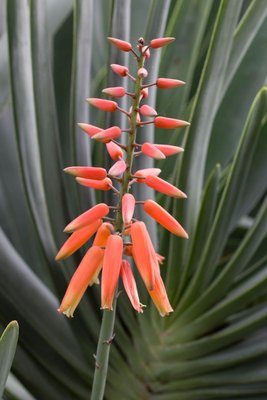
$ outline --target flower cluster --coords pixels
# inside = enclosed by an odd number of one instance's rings
[[[88,286],[99,282],[98,277],[101,271],[101,308],[111,310],[120,276],[126,292],[134,309],[141,313],[143,306],[140,302],[133,272],[129,259],[132,258],[153,301],[162,316],[167,315],[173,310],[169,302],[164,284],[161,277],[159,265],[163,262],[164,257],[160,256],[155,250],[144,222],[133,219],[136,205],[142,207],[147,214],[172,233],[183,238],[188,238],[186,231],[165,209],[151,199],[136,201],[131,192],[133,184],[144,184],[157,191],[176,198],[187,198],[182,191],[159,177],[161,170],[157,168],[150,168],[134,171],[134,158],[142,154],[158,160],[180,153],[184,149],[171,145],[146,143],[140,144],[136,141],[137,129],[149,124],[154,124],[157,128],[174,129],[190,125],[186,121],[159,116],[156,110],[143,102],[149,95],[149,87],[154,85],[161,89],[178,87],[185,83],[177,79],[159,78],[153,83],[144,84],[143,80],[148,77],[148,72],[145,68],[145,60],[150,57],[150,50],[160,48],[172,42],[175,38],[167,37],[154,39],[146,45],[143,38],[138,39],[136,52],[130,43],[116,38],[108,38],[112,44],[121,50],[133,54],[137,63],[137,72],[135,77],[130,74],[127,67],[116,64],[111,65],[112,71],[122,77],[127,77],[133,81],[134,90],[131,94],[123,87],[111,87],[104,89],[103,93],[114,98],[129,96],[131,103],[129,111],[120,108],[116,101],[98,98],[86,99],[90,105],[107,112],[123,112],[128,118],[129,128],[124,130],[117,126],[112,126],[105,130],[87,123],[79,123],[80,128],[92,139],[104,143],[108,153],[115,162],[107,172],[104,168],[81,166],[66,167],[65,172],[75,176],[78,183],[90,188],[106,191],[113,190],[118,197],[117,206],[110,207],[104,203],[97,204],[76,218],[67,225],[64,231],[71,234],[56,256],[56,260],[62,260],[71,255],[95,235],[92,245],[82,259],[71,280],[59,309],[63,313],[71,317]],[[122,145],[117,139],[123,134],[127,135],[127,145]],[[150,120],[141,120],[142,116],[150,118]]]

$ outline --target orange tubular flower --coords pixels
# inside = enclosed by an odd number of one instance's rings
[[[131,227],[132,249],[133,256],[135,263],[144,282],[148,290],[152,290],[154,288],[155,280],[155,272],[158,268],[155,252],[148,232],[145,225],[143,221],[136,221]]]
[[[109,236],[114,233],[114,228],[112,224],[108,223],[103,223],[99,228],[95,237],[93,244],[93,246],[105,247]]]
[[[130,224],[134,213],[135,205],[135,199],[133,195],[129,193],[126,193],[122,198],[122,217],[124,224],[128,225],[129,224]]]
[[[88,179],[101,180],[106,178],[107,176],[107,172],[104,168],[92,167],[84,167],[74,166],[72,167],[68,167],[64,169],[64,173],[65,172],[76,177],[79,177]]]
[[[125,95],[126,91],[124,87],[110,87],[102,90],[102,93],[104,93],[110,96],[118,98],[123,97]]]
[[[173,309],[170,304],[166,291],[164,284],[161,277],[159,273],[155,275],[155,284],[154,289],[149,291],[149,293],[153,301],[159,312],[162,317],[163,317],[170,314],[169,313],[173,312]]]
[[[111,189],[112,183],[112,181],[108,178],[106,178],[102,180],[86,179],[87,178],[76,177],[76,181],[80,184],[87,187],[99,190],[107,191]]]
[[[83,227],[91,224],[95,221],[104,217],[109,213],[109,207],[104,203],[100,203],[90,209],[79,216],[71,222],[65,227],[64,232],[70,232],[75,231]]]
[[[128,42],[126,42],[126,41],[111,37],[106,38],[114,45],[118,48],[123,51],[128,52],[132,49],[132,45]]]
[[[180,190],[176,187],[162,179],[154,175],[150,175],[145,178],[145,184],[150,187],[162,193],[172,197],[183,198],[187,198],[186,194]]]
[[[58,311],[62,313],[69,317],[73,317],[73,314],[88,286],[93,283],[96,279],[96,275],[99,271],[101,267],[104,254],[104,250],[97,247],[91,247],[86,254],[79,265],[72,277],[64,297]]]
[[[159,38],[151,40],[149,46],[152,48],[159,48],[164,46],[170,43],[176,39],[173,37],[165,37],[163,38]]]
[[[142,145],[141,150],[143,153],[144,154],[152,158],[159,160],[164,159],[166,158],[164,154],[156,147],[153,144],[146,142],[143,144]]]
[[[102,275],[101,303],[101,308],[106,309],[113,310],[112,306],[115,293],[119,277],[121,267],[123,248],[123,241],[121,237],[117,235],[112,235],[108,237],[108,238],[104,255]]]
[[[80,229],[73,233],[71,235],[63,245],[59,251],[55,258],[57,261],[62,260],[70,256],[91,238],[100,226],[102,224],[102,220],[98,219],[100,220],[97,220],[91,224],[85,227]]]
[[[126,260],[122,260],[121,269],[121,274],[122,280],[125,290],[134,309],[139,313],[143,313],[142,307],[145,307],[140,303],[137,289],[135,280],[130,263]]]
[[[91,137],[96,134],[102,131],[103,129],[100,128],[90,124],[80,123],[76,124],[87,134]]]
[[[185,82],[180,80],[165,78],[158,78],[156,82],[157,87],[160,88],[174,88],[180,86],[185,85]]]
[[[111,141],[107,143],[106,144],[106,148],[111,158],[116,161],[122,158],[124,154],[120,146],[119,146],[115,143]]]
[[[190,124],[189,122],[182,120],[164,117],[156,117],[154,121],[155,126],[159,128],[168,129],[174,129],[182,127],[189,126]]]
[[[162,207],[158,204],[152,200],[146,200],[143,207],[144,207],[145,212],[158,222],[160,224],[168,230],[178,236],[188,239],[188,235],[181,225],[179,224],[177,220],[173,217]]]
[[[117,110],[118,106],[118,105],[116,102],[99,98],[89,98],[85,100],[93,106],[100,109],[101,110],[109,112],[113,112]]]

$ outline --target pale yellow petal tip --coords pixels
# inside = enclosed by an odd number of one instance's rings
[[[169,314],[175,311],[172,309],[167,312],[162,312],[164,313],[160,312],[159,312],[161,317],[165,317],[171,315]]]
[[[74,317],[73,313],[74,311],[72,307],[67,308],[69,309],[64,310],[64,311],[60,308],[57,309],[58,313],[63,314],[69,318],[73,318]]]
[[[107,305],[103,305],[103,307],[102,305],[100,309],[102,310],[113,311],[113,307],[111,305],[111,307]]]

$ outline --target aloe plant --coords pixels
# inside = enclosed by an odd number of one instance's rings
[[[143,130],[144,141],[184,146],[184,155],[164,161],[163,177],[188,194],[187,202],[167,200],[157,194],[156,200],[185,226],[191,239],[184,241],[160,230],[146,217],[146,223],[159,252],[167,258],[161,270],[174,312],[163,319],[156,313],[137,275],[140,300],[148,306],[142,315],[135,315],[124,292],[119,297],[105,395],[105,399],[239,399],[267,399],[266,338],[267,309],[266,304],[267,255],[266,250],[267,225],[266,180],[267,125],[266,64],[267,9],[265,0],[241,1],[157,0],[71,1],[9,0],[2,7],[1,53],[0,64],[1,192],[0,201],[1,239],[0,322],[4,326],[13,318],[20,324],[20,337],[11,372],[35,399],[90,399],[95,364],[94,360],[102,316],[98,286],[90,288],[71,321],[56,312],[71,277],[83,255],[83,250],[59,264],[53,259],[66,237],[62,230],[68,221],[106,198],[78,186],[61,170],[69,165],[110,166],[99,143],[92,144],[76,125],[79,121],[106,127],[124,124],[118,113],[106,120],[101,112],[92,111],[84,101],[88,97],[99,97],[103,87],[122,86],[120,78],[109,72],[109,64],[114,63],[133,68],[130,58],[115,49],[109,50],[106,37],[112,36],[135,43],[141,35],[148,41],[155,37],[174,36],[177,40],[171,46],[158,50],[149,66],[151,81],[158,76],[179,79],[187,83],[184,87],[169,93],[151,88],[148,102],[165,116],[190,120],[191,126],[168,135],[150,125]],[[137,169],[162,166],[162,162],[138,161]],[[3,398],[24,398],[9,387]],[[146,199],[155,196],[150,188],[142,189]]]

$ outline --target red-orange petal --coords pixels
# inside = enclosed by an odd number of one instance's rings
[[[86,101],[93,106],[100,109],[104,111],[110,112],[114,112],[118,108],[118,104],[116,102],[109,100],[98,98],[87,98]]]
[[[126,91],[124,87],[109,87],[104,89],[103,88],[102,92],[110,96],[118,98],[123,97],[125,95]]]
[[[151,40],[149,46],[152,48],[159,48],[164,46],[170,43],[176,39],[173,37],[164,37],[162,38],[158,38]]]
[[[59,251],[55,258],[57,261],[62,260],[70,256],[71,255],[87,242],[94,234],[100,226],[102,223],[102,219],[101,221],[100,219],[95,221],[91,224],[85,227],[80,229],[73,233],[71,235],[65,242]]]
[[[112,306],[115,293],[118,282],[121,267],[123,248],[123,241],[121,237],[117,235],[112,235],[108,237],[104,255],[102,275],[101,290],[101,309],[107,309],[111,310],[114,308]]]
[[[127,165],[123,159],[119,160],[114,164],[112,166],[109,170],[109,174],[116,177],[121,176],[123,174],[127,167]]]
[[[159,128],[168,129],[174,129],[187,126],[191,124],[190,123],[186,121],[182,120],[164,117],[156,117],[154,121],[155,126]]]
[[[123,51],[128,52],[132,49],[132,45],[128,42],[117,38],[110,37],[106,38],[114,45],[118,48]]]
[[[157,148],[152,144],[148,142],[146,142],[142,144],[141,149],[142,152],[149,157],[159,160],[164,159],[166,158],[164,154]]]
[[[154,201],[152,200],[146,200],[143,205],[145,212],[158,222],[160,224],[168,230],[178,236],[188,239],[188,235],[187,233],[174,217],[173,217],[162,207]]]
[[[155,285],[153,290],[149,291],[149,293],[153,301],[159,312],[162,317],[168,315],[169,315],[169,313],[173,312],[173,309],[170,304],[166,291],[164,284],[161,277],[159,273],[155,275]]]
[[[171,145],[159,144],[154,144],[154,146],[158,148],[165,156],[172,156],[172,155],[180,153],[184,151],[184,149],[180,147]]]
[[[148,175],[145,180],[145,184],[155,190],[172,197],[183,198],[187,198],[186,194],[168,182],[154,175]]]
[[[76,124],[87,134],[91,137],[96,134],[102,131],[103,129],[98,127],[91,124],[81,123]]]
[[[64,230],[64,232],[70,232],[75,231],[83,227],[93,223],[93,222],[106,216],[109,212],[109,207],[104,203],[100,203],[85,212],[73,220],[73,221],[68,224]]]
[[[139,110],[141,115],[149,117],[154,117],[158,114],[156,110],[150,106],[145,104],[141,106]]]
[[[127,193],[123,195],[122,200],[122,216],[124,224],[130,224],[134,213],[135,205],[135,199],[133,195],[129,193]]]
[[[107,172],[104,168],[96,167],[89,167],[75,166],[71,166],[73,167],[68,167],[64,169],[64,173],[65,172],[76,177],[79,177],[88,179],[101,180],[107,177]]]
[[[112,224],[107,222],[104,222],[99,228],[97,231],[95,238],[93,242],[93,246],[105,247],[109,236],[114,233],[114,228]]]
[[[88,179],[79,177],[76,177],[76,181],[80,184],[84,186],[98,190],[100,190],[107,191],[111,189],[112,183],[111,179],[110,178],[106,178],[101,180]]]
[[[161,173],[161,169],[157,168],[145,168],[147,169],[142,169],[135,172],[134,175],[134,176],[139,177],[141,178],[136,180],[138,181],[136,182],[143,183],[145,182],[145,177],[149,175],[156,175],[156,176],[160,174]]]
[[[152,251],[153,247],[150,237],[145,225],[143,221],[138,221],[133,223],[131,227],[132,249],[133,256],[135,263],[144,282],[149,291],[154,288],[155,278],[155,271],[158,267],[155,255],[155,252]]]
[[[128,75],[128,68],[125,66],[117,64],[110,64],[111,68],[113,71],[114,72],[120,76],[124,77]]]
[[[106,148],[109,154],[112,159],[117,161],[123,157],[123,152],[122,148],[115,143],[111,141],[107,143],[106,144]]]
[[[92,140],[93,139],[100,141],[104,143],[107,143],[121,135],[121,129],[117,126],[113,126],[96,134],[92,136]]]
[[[73,314],[81,299],[87,288],[92,282],[95,278],[96,273],[99,272],[100,267],[101,267],[104,254],[104,250],[97,247],[91,247],[87,252],[72,277],[58,311],[64,314],[69,317],[73,317]]]
[[[126,260],[122,260],[121,271],[121,275],[123,284],[126,292],[131,303],[133,307],[137,312],[141,313],[143,312],[142,308],[142,304],[140,302],[139,298],[136,284],[135,280],[130,263]]]
[[[173,88],[184,85],[185,83],[185,82],[180,80],[167,78],[158,78],[156,82],[157,87],[160,88]]]

